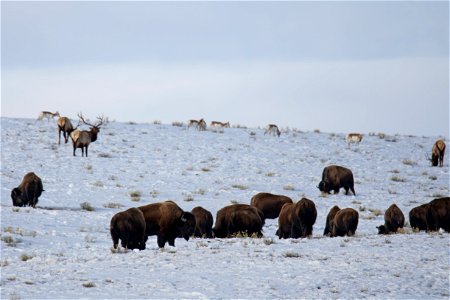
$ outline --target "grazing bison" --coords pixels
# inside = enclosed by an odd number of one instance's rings
[[[273,219],[278,218],[280,213],[281,209],[285,203],[293,203],[292,199],[286,196],[282,195],[276,195],[268,193],[258,193],[251,198],[251,205],[259,209],[263,212],[265,219]]]
[[[44,190],[43,187],[42,181],[34,172],[29,172],[24,176],[22,181],[18,187],[12,189],[11,194],[12,201],[14,206],[31,206],[35,208],[39,198]]]
[[[322,180],[319,184],[318,187],[320,191],[329,194],[332,189],[336,195],[338,193],[340,188],[344,188],[347,196],[348,194],[349,188],[355,196],[354,184],[354,180],[353,175],[351,170],[341,166],[331,165],[324,168],[322,175]]]
[[[357,228],[359,215],[357,211],[351,208],[346,208],[338,211],[333,218],[331,235],[332,237],[341,236],[353,236]]]
[[[399,228],[403,228],[405,222],[405,218],[404,215],[400,209],[396,204],[392,204],[386,211],[384,215],[384,219],[385,221],[384,225],[379,226],[377,227],[379,235],[380,234],[388,234],[393,232],[395,233]]]
[[[446,146],[445,142],[441,139],[440,139],[436,141],[432,148],[432,156],[431,158],[432,166],[438,166],[438,163],[441,168],[443,166],[445,150]]]
[[[146,224],[144,216],[141,210],[137,208],[132,208],[118,213],[113,216],[110,223],[110,232],[113,242],[113,246],[116,250],[118,246],[119,239],[121,240],[121,244],[123,248],[144,250],[146,245],[145,245],[148,238],[145,232]]]
[[[429,203],[425,203],[412,209],[409,213],[409,218],[410,226],[415,230],[428,230],[427,218],[427,214],[429,206]]]
[[[326,223],[323,236],[324,235],[331,235],[332,229],[332,223],[336,214],[340,209],[339,207],[335,205],[330,210],[327,216]]]
[[[290,203],[285,204],[282,209],[280,213],[279,222],[279,228],[276,233],[280,238],[293,238],[306,237],[312,235],[312,229],[317,217],[317,211],[314,202],[306,198],[302,198],[301,200],[294,204]]]
[[[157,242],[159,247],[163,248],[167,241],[170,246],[175,246],[175,239],[180,236],[187,240],[195,232],[195,217],[189,212],[183,211],[174,201],[167,201],[165,202],[149,204],[138,208],[143,212],[146,224],[146,236],[157,235]]]
[[[191,210],[191,212],[194,216],[196,221],[194,235],[196,237],[202,237],[211,238],[212,236],[213,217],[210,211],[207,210],[199,206],[197,206]]]
[[[450,232],[450,197],[443,197],[445,198],[440,198],[432,200],[429,205],[426,217],[429,232],[430,231],[436,231],[441,228],[445,230],[446,232]]]
[[[251,235],[256,233],[258,237],[262,237],[262,228],[264,224],[264,214],[258,208],[245,204],[233,204],[235,205],[230,205],[223,208],[218,211],[216,217],[216,222],[213,231],[215,237],[222,238],[229,237],[240,232],[244,232]]]

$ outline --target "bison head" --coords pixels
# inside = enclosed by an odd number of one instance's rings
[[[328,193],[329,191],[329,185],[327,181],[320,181],[320,182],[317,187],[318,187],[318,189],[322,192]]]
[[[12,203],[13,201],[13,206],[20,206],[20,207],[25,205],[24,201],[22,199],[22,193],[20,189],[18,188],[14,188],[11,193]]]
[[[387,226],[382,225],[380,226],[375,227],[378,229],[378,234],[388,234],[389,232],[389,230],[385,227]]]
[[[434,165],[435,167],[438,166],[438,160],[439,156],[436,154],[432,153],[431,162],[433,167]]]
[[[178,223],[178,229],[180,233],[180,234],[184,239],[188,241],[191,235],[192,236],[193,235],[195,231],[195,227],[196,223],[195,218],[193,214],[189,212],[184,212],[181,217]]]

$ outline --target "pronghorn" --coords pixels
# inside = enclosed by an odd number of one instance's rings
[[[52,120],[55,116],[60,117],[60,115],[58,111],[57,111],[54,113],[47,111],[41,111],[38,116],[37,120],[42,120],[43,118],[47,118],[48,122],[51,118]]]
[[[265,130],[264,134],[268,134],[267,133],[275,135],[275,133],[278,137],[282,134],[281,133],[277,125],[273,124],[268,124]]]
[[[427,158],[432,162],[432,166],[438,166],[442,167],[444,162],[444,157],[446,145],[444,141],[442,139],[438,139],[434,144],[432,148],[432,155],[431,159]]]
[[[355,143],[359,145],[360,142],[362,141],[363,135],[359,133],[351,133],[347,134],[346,140],[348,144],[348,146],[349,148],[351,143]]]
[[[85,131],[75,130],[70,134],[73,144],[73,157],[75,154],[76,148],[82,148],[82,155],[83,157],[86,149],[86,158],[88,155],[88,148],[90,143],[97,141],[97,136],[100,130],[100,126],[107,120],[103,117],[97,117],[98,122],[94,125],[86,122],[83,117],[81,113],[78,116],[81,122],[89,126],[91,126],[89,131],[83,130]]]
[[[196,129],[201,130],[206,130],[206,123],[203,118],[199,120],[190,119],[188,125],[188,130],[191,126],[195,126]]]
[[[210,125],[211,126],[219,126],[223,128],[230,128],[230,126],[229,122],[224,123],[222,122],[216,121],[212,121]]]

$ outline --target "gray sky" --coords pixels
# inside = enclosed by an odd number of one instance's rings
[[[449,2],[9,2],[1,1],[2,44],[1,116],[36,118],[40,110],[60,111],[62,115],[75,118],[78,111],[91,118],[102,113],[115,121],[151,122],[158,119],[166,123],[204,117],[207,121],[216,120],[250,126],[264,126],[271,123],[307,130],[319,129],[328,132],[345,132],[354,131],[449,136]]]

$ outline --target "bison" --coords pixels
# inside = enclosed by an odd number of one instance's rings
[[[262,228],[264,224],[264,215],[262,211],[255,207],[245,204],[233,204],[235,205],[230,205],[223,208],[218,211],[216,217],[216,222],[213,231],[215,237],[222,238],[230,237],[235,234],[242,232],[246,233],[249,235],[256,234],[258,237],[262,237]]]
[[[429,206],[429,203],[425,203],[412,209],[409,213],[409,218],[410,226],[415,230],[428,230],[427,218],[427,214]]]
[[[306,198],[302,198],[301,200],[294,204],[290,203],[285,204],[282,208],[279,218],[279,227],[276,234],[281,238],[293,238],[306,237],[312,235],[312,229],[317,217],[317,211],[314,202]]]
[[[426,217],[429,232],[430,231],[436,231],[441,228],[445,230],[446,232],[450,232],[450,197],[445,197],[443,198],[438,198],[431,201],[429,205]]]
[[[14,206],[20,206],[18,207],[27,206],[31,206],[35,208],[39,198],[44,190],[43,187],[42,181],[34,172],[29,172],[24,176],[22,181],[18,187],[12,189],[11,194],[12,201]]]
[[[377,227],[379,235],[380,234],[388,234],[392,232],[396,232],[399,228],[403,228],[405,222],[405,218],[404,215],[401,210],[396,204],[392,204],[386,211],[384,215],[384,219],[385,221],[384,225],[379,226]]]
[[[324,168],[322,175],[322,180],[319,184],[318,187],[320,191],[329,194],[332,189],[335,194],[339,193],[340,188],[344,188],[347,196],[350,189],[355,196],[353,172],[351,170],[341,166],[331,165]]]
[[[334,218],[336,214],[340,209],[337,205],[334,205],[330,210],[327,216],[326,223],[323,236],[330,235],[331,235],[333,223]]]
[[[292,199],[286,196],[280,195],[276,195],[268,193],[258,193],[251,198],[251,205],[259,209],[263,212],[265,219],[274,219],[278,217],[282,208],[285,203],[293,203]]]
[[[432,156],[431,158],[432,166],[438,166],[442,167],[444,162],[444,158],[446,145],[444,141],[442,139],[438,139],[434,144],[432,148]]]
[[[150,204],[138,207],[143,213],[146,224],[146,236],[157,235],[157,243],[160,248],[163,248],[167,241],[170,246],[175,246],[175,239],[179,236],[183,237],[187,242],[195,230],[195,218],[192,213],[183,211],[175,202],[171,201]]]
[[[356,231],[358,223],[359,215],[357,211],[351,208],[346,208],[338,211],[333,218],[331,234],[332,237],[341,236],[353,236]]]
[[[116,250],[118,246],[119,239],[121,240],[121,244],[123,248],[144,250],[146,245],[145,245],[148,238],[145,231],[146,227],[146,224],[144,216],[141,210],[137,208],[132,208],[118,213],[113,216],[110,223],[110,232],[113,242],[113,246]]]
[[[199,206],[197,206],[191,210],[191,212],[195,218],[196,223],[195,226],[194,236],[197,237],[202,237],[211,238],[212,236],[213,217],[210,211],[207,210]]]

